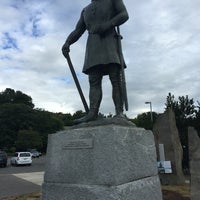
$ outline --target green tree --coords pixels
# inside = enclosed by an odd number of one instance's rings
[[[10,103],[13,104],[24,104],[31,107],[32,109],[34,106],[34,104],[32,102],[32,98],[29,96],[25,94],[20,91],[16,91],[16,93],[13,89],[9,88],[7,88],[2,92],[0,92],[0,104]]]
[[[73,121],[74,120],[73,116],[69,113],[64,114],[62,113],[58,113],[57,116],[59,119],[63,121],[64,126],[72,126],[74,124]]]
[[[42,110],[36,110],[38,109],[34,110],[35,114],[34,124],[34,128],[33,129],[38,131],[39,132],[42,139],[43,147],[42,151],[46,151],[47,144],[48,134],[51,134],[56,132],[59,130],[63,129],[63,121],[59,119],[56,115],[56,114],[46,111]]]
[[[30,148],[42,149],[42,140],[40,135],[39,132],[31,130],[21,130],[19,131],[18,132],[18,136],[16,142],[16,149],[19,151],[25,151]]]
[[[87,114],[81,110],[76,111],[73,115],[73,120],[83,117]]]
[[[26,105],[22,104],[17,104],[5,103],[0,105],[0,144],[1,148],[5,148],[9,149],[13,147],[14,147],[16,139],[17,139],[17,133],[19,130],[32,128],[34,124],[33,120],[34,116],[34,113],[32,108]]]
[[[11,151],[11,149],[15,149],[17,143],[19,146],[19,141],[21,142],[18,137],[19,135],[19,131],[24,130],[29,130],[36,131],[33,133],[39,133],[42,140],[43,151],[46,151],[47,141],[48,134],[53,133],[63,128],[62,120],[59,119],[55,113],[51,113],[40,109],[33,109],[34,105],[31,97],[19,91],[15,92],[13,89],[7,88],[6,90],[0,93],[0,147],[9,151]],[[37,134],[36,137],[37,139]]]
[[[184,96],[179,96],[177,101],[175,98],[173,94],[172,96],[170,92],[167,97],[167,99],[165,105],[165,109],[166,111],[169,107],[170,108],[174,111],[176,119],[177,125],[177,126],[181,128],[181,126],[186,126],[191,125],[192,120],[195,118],[196,108],[195,110],[196,106],[194,104],[194,100],[189,98],[187,94],[184,98]]]
[[[155,112],[152,112],[153,122],[152,124],[151,117],[151,112],[145,112],[147,113],[143,113],[138,115],[137,116],[136,118],[131,120],[137,127],[141,127],[146,129],[147,130],[153,130],[153,125],[156,120],[158,116],[159,115]]]

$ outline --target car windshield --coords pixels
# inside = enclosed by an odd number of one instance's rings
[[[30,157],[31,156],[30,153],[20,153],[20,157]]]

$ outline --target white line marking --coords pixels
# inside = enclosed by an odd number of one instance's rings
[[[33,183],[41,186],[42,185],[44,176],[44,172],[34,172],[30,173],[26,173],[12,174],[15,176],[22,179]]]

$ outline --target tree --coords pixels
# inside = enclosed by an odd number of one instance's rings
[[[32,98],[29,96],[25,94],[20,91],[16,91],[16,93],[13,89],[9,88],[7,88],[2,92],[0,94],[0,104],[10,103],[13,104],[24,104],[31,107],[32,108],[34,108],[34,104],[32,102]]]
[[[63,121],[64,126],[72,126],[74,124],[73,120],[74,120],[72,115],[69,113],[64,114],[62,113],[56,113],[56,115],[59,119]]]
[[[63,129],[63,121],[59,119],[56,115],[56,114],[46,111],[38,110],[34,110],[35,117],[34,122],[35,122],[34,125],[33,130],[37,130],[40,134],[42,140],[43,146],[42,151],[46,151],[47,144],[48,134],[51,134],[56,132],[59,130]]]
[[[0,106],[0,145],[4,150],[4,148],[9,149],[15,146],[15,142],[17,139],[17,132],[20,130],[25,129],[29,129],[33,127],[34,123],[33,121],[34,115],[33,109],[26,105],[22,104],[15,104],[5,103],[1,105]]]
[[[27,146],[25,140],[18,138],[21,134],[20,130],[29,130],[33,131],[32,134],[35,133],[35,137],[37,138],[37,134],[39,134],[42,141],[43,151],[46,151],[47,141],[48,134],[53,133],[63,128],[63,124],[61,120],[57,116],[56,114],[41,110],[42,109],[33,109],[34,105],[31,97],[19,91],[15,92],[13,89],[7,88],[6,90],[0,93],[0,148],[8,150],[6,151],[11,151],[11,149],[15,149],[17,144],[17,147],[22,146],[22,141],[25,141],[24,146]]]
[[[77,111],[73,114],[73,120],[78,119],[85,116],[87,114],[81,110],[79,110]]]
[[[19,151],[26,151],[28,149],[32,148],[41,149],[42,147],[42,140],[40,135],[39,132],[31,130],[21,130],[19,131],[18,132],[18,136],[16,142],[16,149]]]
[[[194,119],[196,111],[195,109],[196,107],[194,104],[194,100],[189,98],[187,94],[184,98],[184,96],[180,96],[178,97],[178,101],[176,101],[174,96],[173,94],[172,96],[170,92],[167,97],[167,99],[165,105],[166,106],[165,109],[166,111],[169,107],[170,108],[174,111],[176,119],[177,125],[178,126],[181,128],[181,126],[191,125],[191,121]]]
[[[148,130],[153,130],[153,124],[156,120],[158,116],[158,114],[154,112],[152,112],[153,119],[153,123],[152,124],[151,117],[151,112],[145,112],[147,113],[143,113],[138,115],[137,116],[136,118],[131,120],[132,122],[136,124],[136,126],[144,128]]]

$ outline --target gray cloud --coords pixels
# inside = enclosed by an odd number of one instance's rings
[[[128,10],[130,17],[129,21],[120,28],[124,38],[123,43],[124,56],[127,64],[126,75],[129,105],[128,117],[134,117],[140,113],[149,111],[149,106],[144,104],[145,101],[152,101],[154,111],[159,112],[163,111],[166,97],[169,91],[176,96],[187,95],[195,100],[199,100],[199,92],[198,87],[200,83],[199,77],[200,71],[198,66],[200,61],[199,56],[200,45],[198,45],[200,38],[199,34],[200,30],[199,26],[200,16],[199,14],[200,4],[199,0],[181,0],[175,1],[171,0],[161,1],[151,0],[147,1],[141,0],[124,0]],[[41,0],[27,1],[3,0],[0,4],[0,21],[1,25],[0,30],[0,89],[1,91],[8,87],[25,92],[32,97],[36,106],[37,107],[56,112],[74,112],[83,108],[65,59],[61,53],[61,48],[67,36],[74,28],[82,10],[90,1],[87,2],[78,0],[71,1],[55,0]],[[85,46],[87,36],[87,32],[79,41],[71,46],[71,58],[74,65],[87,100],[88,100],[88,83],[87,76],[82,73],[82,67],[84,58]],[[114,107],[112,102],[110,81],[105,76],[103,84],[104,91],[101,109],[100,111],[105,114],[114,113]]]

